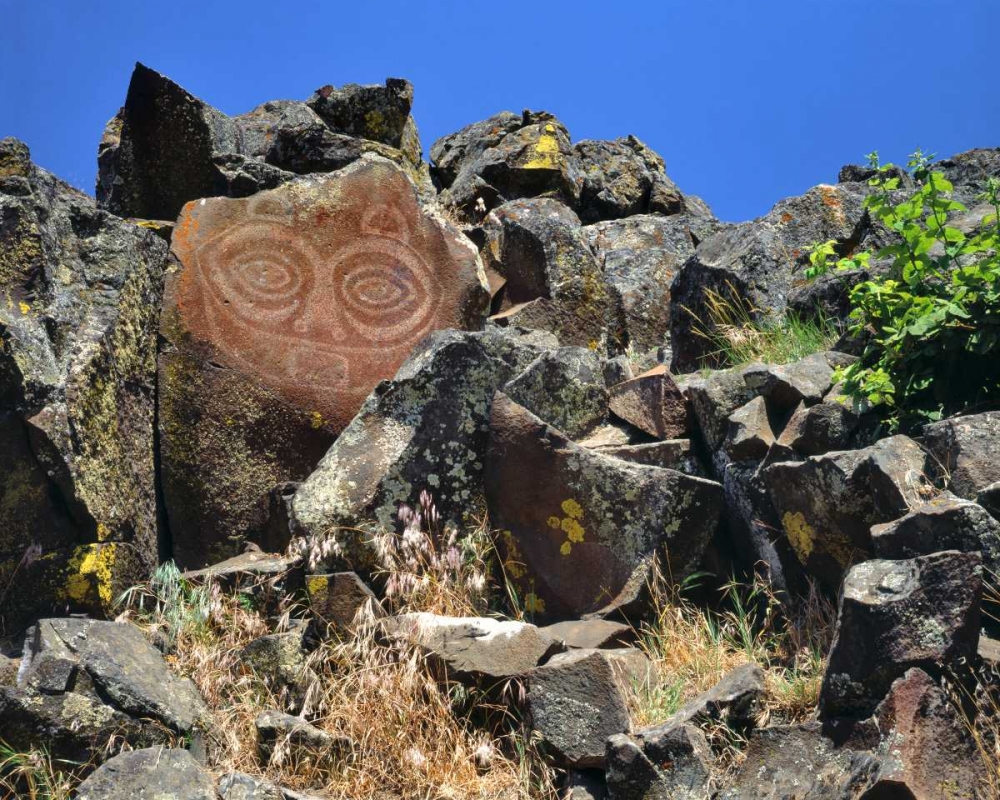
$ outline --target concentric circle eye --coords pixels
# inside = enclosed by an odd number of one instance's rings
[[[259,223],[240,227],[211,250],[204,269],[214,294],[235,313],[258,322],[281,322],[301,312],[313,287],[315,270],[313,256],[305,248],[301,239],[284,226],[265,223]]]
[[[373,343],[396,344],[422,333],[436,308],[437,296],[429,271],[420,257],[406,245],[394,240],[376,237],[368,237],[341,253],[334,269],[334,290],[340,316],[356,334]]]

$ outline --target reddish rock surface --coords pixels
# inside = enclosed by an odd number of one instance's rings
[[[391,377],[420,339],[438,328],[481,328],[489,297],[478,256],[460,232],[420,206],[414,186],[399,167],[371,156],[339,172],[237,200],[218,198],[194,201],[183,208],[172,242],[182,269],[169,276],[161,332],[168,343],[161,358],[161,427],[165,497],[177,555],[190,567],[233,554],[232,547],[214,548],[211,544],[251,535],[263,523],[268,489],[286,480],[303,480],[379,381]]]
[[[630,380],[611,387],[610,408],[613,414],[649,434],[664,440],[684,437],[689,432],[689,417],[687,401],[665,366],[660,365]]]

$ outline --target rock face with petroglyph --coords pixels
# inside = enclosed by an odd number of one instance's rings
[[[0,588],[0,630],[15,631],[34,615],[68,606],[108,611],[120,591],[149,574],[159,559],[153,443],[156,323],[168,248],[155,234],[96,209],[93,200],[31,163],[28,148],[13,138],[0,141]]]
[[[296,182],[245,200],[207,199],[184,207],[172,243],[181,267],[168,277],[161,331],[165,342],[160,358],[160,427],[164,494],[177,560],[192,567],[232,554],[235,544],[264,525],[268,490],[283,482],[305,478],[379,381],[391,377],[417,343],[436,328],[481,328],[488,299],[483,270],[474,248],[454,228],[420,204],[414,185],[398,166],[372,155],[336,174]]]

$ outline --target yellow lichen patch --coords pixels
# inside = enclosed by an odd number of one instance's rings
[[[805,564],[815,547],[815,531],[806,521],[804,515],[800,512],[786,512],[782,518],[782,523],[790,543],[801,561]]]
[[[501,534],[506,552],[506,556],[503,562],[504,571],[513,578],[517,579],[521,578],[526,574],[526,570],[521,560],[522,556],[512,532],[508,530],[503,530]]]
[[[544,131],[534,146],[534,156],[523,165],[523,169],[558,169],[560,154],[558,138],[555,134],[555,128],[550,124],[545,126]]]
[[[102,522],[97,524],[96,533],[97,538],[99,542],[103,542],[108,538],[109,534],[109,530],[107,526]]]
[[[310,415],[310,423],[312,428],[317,430],[323,427],[324,423],[324,419],[322,414],[318,411],[313,411]]]
[[[30,311],[30,305],[24,301],[20,301],[18,305],[22,315],[27,315]]]
[[[555,516],[550,516],[547,521],[547,525],[551,528],[557,530],[561,528],[561,522],[559,517]]]
[[[561,545],[560,549],[560,553],[564,556],[569,556],[572,550],[572,546],[571,542],[567,540]]]
[[[584,529],[577,520],[567,517],[562,520],[561,525],[562,530],[567,534],[569,541],[576,542],[581,542],[584,538]]]
[[[328,577],[324,575],[313,575],[308,578],[307,585],[307,591],[311,599],[315,600],[325,598],[328,590]]]
[[[545,603],[543,599],[539,597],[533,592],[530,592],[525,595],[524,602],[525,611],[530,614],[537,614],[544,613],[545,609]]]
[[[580,504],[574,499],[566,499],[561,504],[561,510],[569,517],[578,520],[582,518],[583,514],[583,510]]]
[[[112,584],[116,550],[116,544],[90,544],[79,546],[69,563],[67,579],[62,592],[64,599],[83,605],[99,605],[106,610],[110,610],[113,599],[113,591]]]

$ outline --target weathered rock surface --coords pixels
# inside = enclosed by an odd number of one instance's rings
[[[575,213],[565,205],[553,199],[542,198],[512,201],[498,208],[487,217],[483,226],[486,241],[481,253],[486,269],[502,278],[504,282],[499,297],[494,297],[494,307],[499,306],[499,319],[525,327],[549,331],[557,336],[561,344],[581,346],[601,350],[605,347],[611,312],[611,299],[596,258],[592,252]]]
[[[307,664],[308,647],[305,638],[307,625],[300,623],[294,630],[260,636],[245,645],[240,652],[240,661],[255,673],[261,681],[282,703],[284,708],[296,712],[300,710],[310,688],[318,682],[316,674]]]
[[[683,725],[691,724],[701,726],[708,722],[722,722],[730,729],[738,731],[753,727],[764,709],[766,697],[765,677],[762,669],[758,665],[746,664],[732,670],[716,685],[686,704],[676,713],[663,723],[650,730],[664,732]],[[651,738],[653,734],[649,733],[646,738]]]
[[[623,623],[600,619],[588,619],[586,620],[570,620],[541,627],[540,632],[544,635],[561,642],[569,649],[584,649],[615,648],[619,647],[635,638],[635,632],[633,628]]]
[[[610,798],[614,800],[701,800],[709,795],[708,783],[711,776],[714,757],[702,731],[692,725],[674,726],[668,730],[652,729],[640,731],[633,735],[617,734],[607,738],[606,776]]]
[[[771,426],[764,397],[758,396],[733,412],[729,418],[729,426],[724,443],[724,449],[728,457],[736,461],[751,460],[763,460],[775,439]]]
[[[389,530],[396,526],[399,507],[403,502],[415,507],[420,491],[430,491],[443,522],[460,522],[485,509],[483,475],[489,432],[490,409],[494,392],[527,367],[544,351],[493,329],[482,333],[439,332],[428,338],[403,366],[393,380],[382,384],[370,397],[315,470],[296,492],[291,504],[292,529],[305,535],[322,536],[341,526],[356,527],[373,519]],[[343,542],[348,562],[354,567],[365,567],[367,550],[356,536]]]
[[[264,527],[270,487],[307,477],[380,379],[390,378],[420,340],[435,328],[481,328],[487,297],[477,253],[458,231],[421,207],[411,182],[399,168],[381,159],[366,159],[335,174],[285,186],[244,200],[214,199],[185,207],[172,243],[183,268],[168,278],[161,331],[166,343],[160,357],[160,429],[164,496],[173,537],[174,557],[186,566],[202,566],[231,554],[235,544]]]
[[[492,527],[500,531],[499,544],[507,575],[516,584],[530,611],[550,620],[625,609],[639,600],[653,559],[665,551],[674,580],[681,580],[696,568],[717,522],[721,501],[720,485],[671,470],[626,463],[581,447],[500,393],[493,402],[490,445],[486,467],[486,489]]]
[[[381,607],[376,596],[355,572],[341,572],[330,574],[314,574],[309,576],[306,582],[306,588],[309,600],[310,610],[325,623],[341,630],[349,630],[353,628],[360,612],[365,610],[376,616],[381,612]]]
[[[548,755],[557,765],[579,769],[605,766],[605,743],[609,736],[626,732],[629,728],[628,699],[629,682],[633,679],[644,680],[643,670],[649,671],[648,660],[637,650],[574,650],[554,657],[528,674],[526,702],[533,730],[540,734]]]
[[[752,319],[763,313],[780,313],[785,310],[795,274],[808,261],[807,246],[833,238],[842,244],[860,242],[864,232],[863,188],[855,183],[835,186],[820,185],[801,196],[782,200],[765,216],[755,221],[734,225],[711,236],[701,243],[679,272],[672,286],[671,337],[673,352],[672,368],[679,372],[693,371],[712,346],[698,331],[713,329],[708,305],[710,291],[746,311]]]
[[[258,738],[258,749],[261,760],[266,764],[279,753],[284,758],[292,757],[300,764],[328,765],[332,759],[349,751],[352,745],[349,739],[332,735],[299,717],[273,710],[265,710],[259,714],[255,721]]]
[[[688,402],[665,367],[661,365],[611,389],[609,407],[613,414],[650,435],[663,440],[680,438],[686,435],[690,429]]]
[[[858,416],[847,403],[842,403],[835,400],[828,400],[808,407],[803,403],[795,411],[785,426],[777,440],[778,445],[792,449],[801,456],[821,455],[834,450],[845,450],[850,448],[860,424]]]
[[[837,626],[820,697],[820,709],[825,717],[846,716],[862,717],[871,713],[888,692],[892,682],[914,666],[934,672],[974,656],[979,635],[982,582],[982,560],[980,554],[948,551],[906,560],[872,560],[854,566],[845,577],[838,612]]]
[[[482,617],[449,617],[422,612],[401,615],[384,620],[381,625],[389,637],[406,642],[422,651],[452,678],[461,680],[496,682],[527,673],[563,648],[561,642],[547,635],[533,624]]]
[[[15,139],[0,140],[0,583],[5,589],[0,610],[0,627],[13,634],[38,615],[69,606],[102,614],[123,589],[148,577],[158,560],[161,547],[156,503],[153,433],[157,317],[168,254],[165,243],[154,234],[96,209],[90,198],[31,163],[28,148]]]
[[[413,96],[412,86],[404,80],[388,79],[384,86],[327,86],[318,90],[309,101],[270,101],[243,115],[230,117],[204,103],[164,76],[138,63],[133,73],[124,106],[107,124],[98,154],[97,198],[99,206],[121,216],[173,220],[188,201],[220,195],[241,197],[282,184],[300,174],[338,170],[371,151],[402,164],[415,179],[420,180],[420,144],[410,113]]]
[[[216,800],[217,796],[214,778],[199,765],[187,750],[153,747],[118,755],[103,764],[80,785],[75,796],[79,800]]]
[[[960,497],[975,500],[978,492],[1000,479],[1000,461],[996,457],[996,443],[1000,437],[1000,411],[957,417],[928,425],[923,432],[924,443],[933,458],[932,466],[946,477],[948,488]]]
[[[844,573],[852,564],[862,561],[872,553],[870,529],[872,525],[897,518],[922,501],[926,493],[925,454],[914,441],[904,436],[894,436],[862,450],[833,452],[796,462],[776,463],[765,469],[763,475],[787,539],[807,571],[832,587],[836,587]]]

